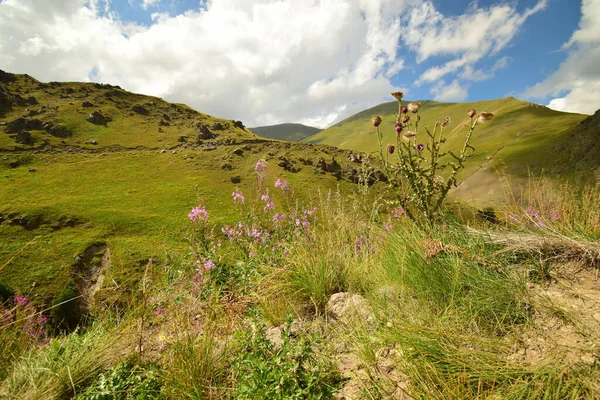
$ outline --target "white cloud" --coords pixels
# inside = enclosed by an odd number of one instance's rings
[[[494,76],[482,71],[475,73],[473,66],[478,62],[486,57],[493,56],[508,45],[518,32],[528,17],[542,10],[547,6],[548,0],[539,0],[534,7],[527,9],[522,13],[518,12],[515,6],[507,4],[496,5],[489,8],[478,8],[476,2],[470,5],[470,9],[465,14],[454,17],[446,17],[437,11],[430,1],[422,3],[420,7],[415,7],[410,14],[403,36],[404,42],[417,53],[417,61],[421,62],[435,56],[455,57],[442,65],[434,66],[423,73],[415,83],[434,82],[448,74],[461,70],[465,77],[474,80],[480,80]]]
[[[163,97],[168,100],[187,103],[200,111],[225,118],[240,119],[250,126],[268,123],[307,121],[322,127],[383,101],[395,88],[389,79],[405,65],[397,53],[401,29],[398,15],[417,0],[210,0],[201,8],[181,15],[153,14],[153,23],[148,27],[121,21],[107,8],[111,0],[4,0],[0,5],[0,65],[6,70],[29,74],[42,80],[70,80],[83,81],[94,75],[100,81],[119,85],[128,90]],[[143,1],[148,6],[158,0]]]
[[[556,110],[592,114],[600,108],[600,0],[582,0],[582,17],[578,29],[563,47],[568,52],[568,57],[553,74],[543,81],[526,90],[523,96],[529,98],[542,98],[550,95],[556,97],[549,101],[548,106]]]
[[[458,80],[454,80],[451,84],[446,85],[444,81],[440,81],[432,87],[431,92],[435,95],[434,100],[438,101],[453,102],[457,102],[464,101],[468,97],[468,93],[467,88],[462,86]]]
[[[142,0],[142,8],[146,10],[151,7],[157,7],[160,2],[160,0]]]

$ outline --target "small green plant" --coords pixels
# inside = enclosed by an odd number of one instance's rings
[[[402,105],[403,92],[395,92],[391,95],[398,100],[398,111],[395,126],[397,141],[396,145],[390,143],[384,151],[383,144],[383,136],[379,127],[382,121],[381,116],[374,116],[371,121],[377,130],[380,157],[389,182],[399,199],[400,204],[412,220],[419,220],[423,217],[431,225],[438,219],[441,207],[450,189],[456,185],[458,172],[464,168],[466,160],[472,156],[475,150],[471,143],[471,139],[476,125],[492,118],[493,113],[481,112],[478,116],[474,108],[467,113],[470,121],[467,126],[468,131],[459,154],[452,151],[441,152],[442,143],[445,143],[444,128],[449,125],[451,119],[447,116],[443,122],[439,120],[434,124],[433,131],[425,127],[427,136],[425,142],[419,142],[418,138],[422,136],[418,132],[420,117],[419,111],[421,103],[417,102],[410,103],[406,106]],[[390,156],[396,155],[396,163],[390,161]],[[444,172],[449,169],[449,173]]]
[[[118,366],[104,373],[100,374],[96,380],[89,386],[85,392],[78,395],[73,399],[78,400],[130,400],[157,399],[161,398],[161,388],[162,384],[158,377],[158,372],[156,366],[150,364],[145,368],[128,363],[123,363]]]
[[[236,386],[235,399],[330,399],[335,392],[339,381],[339,377],[330,361],[318,356],[313,347],[319,344],[316,336],[310,340],[304,337],[293,338],[288,324],[281,334],[282,343],[279,348],[266,337],[264,327],[257,323],[253,323],[250,330],[242,332],[238,340],[239,351],[233,366],[235,374]]]

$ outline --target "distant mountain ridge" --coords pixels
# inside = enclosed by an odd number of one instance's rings
[[[248,128],[257,135],[262,137],[293,142],[299,142],[321,131],[321,129],[297,123],[285,123],[276,125]]]

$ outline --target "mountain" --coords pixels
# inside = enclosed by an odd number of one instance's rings
[[[284,123],[286,124],[281,124],[269,126],[265,126],[250,128],[249,129],[257,135],[262,137],[293,142],[298,142],[321,131],[321,129],[295,123]]]
[[[49,304],[66,287],[79,279],[78,261],[93,249],[109,248],[112,266],[106,280],[119,290],[103,292],[108,296],[117,296],[128,291],[137,281],[148,260],[172,252],[187,251],[188,245],[183,239],[189,230],[188,211],[200,203],[215,211],[209,218],[216,224],[229,222],[237,212],[232,202],[232,191],[238,188],[248,196],[256,190],[255,163],[262,158],[268,165],[267,176],[271,192],[276,191],[272,183],[279,177],[287,179],[292,188],[334,188],[338,185],[355,185],[346,172],[356,165],[348,160],[349,152],[326,146],[280,142],[257,137],[238,121],[220,119],[199,112],[185,105],[166,102],[160,98],[139,95],[108,84],[68,82],[40,82],[29,76],[0,71],[0,265],[12,260],[0,270],[0,280],[23,293],[32,292],[40,303]]]
[[[423,127],[432,128],[436,120],[450,117],[451,122],[445,131],[447,149],[457,151],[467,133],[468,111],[473,108],[478,112],[484,111],[495,113],[490,121],[477,125],[472,141],[476,151],[459,177],[460,186],[453,192],[462,198],[482,205],[502,201],[504,190],[498,171],[509,173],[516,187],[524,182],[531,173],[538,174],[544,171],[553,177],[570,177],[574,175],[586,179],[592,178],[600,172],[600,158],[595,156],[597,139],[600,134],[596,116],[560,112],[535,104],[510,97],[496,100],[465,103],[446,103],[431,101],[421,101],[419,131],[416,142],[427,140]],[[304,140],[305,143],[326,144],[341,148],[375,154],[378,149],[378,142],[371,121],[373,115],[382,115],[383,121],[380,127],[384,136],[384,146],[396,141],[394,126],[398,109],[397,101],[381,104],[352,116],[339,123]]]

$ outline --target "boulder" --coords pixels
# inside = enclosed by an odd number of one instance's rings
[[[197,138],[199,140],[206,140],[211,139],[217,137],[215,136],[217,135],[210,131],[208,127],[200,123],[198,127],[199,131]]]
[[[137,104],[132,107],[131,110],[141,115],[149,115],[149,112],[146,108],[141,105]]]
[[[230,178],[230,181],[234,184],[239,184],[241,181],[241,177],[239,176],[234,176]]]
[[[183,143],[187,142],[187,137],[185,136],[179,136],[177,140],[179,140],[177,141]]]
[[[359,318],[368,322],[374,322],[374,318],[368,301],[363,297],[357,294],[341,292],[331,296],[326,306],[327,313],[334,319],[343,322],[347,322],[353,318]]]
[[[82,103],[82,107],[87,108],[96,106],[91,102],[89,101],[83,101]]]
[[[6,133],[17,133],[24,130],[39,130],[43,129],[43,122],[37,119],[18,118],[9,123],[6,127]]]
[[[33,143],[33,138],[30,132],[28,131],[22,131],[18,133],[17,132],[15,139],[16,142],[22,144],[32,145]]]
[[[87,121],[96,125],[102,125],[106,126],[108,122],[112,121],[113,120],[109,117],[104,115],[99,111],[94,111],[94,112],[86,117],[86,121]]]
[[[30,105],[35,105],[39,104],[37,100],[34,96],[29,96],[26,101]]]

